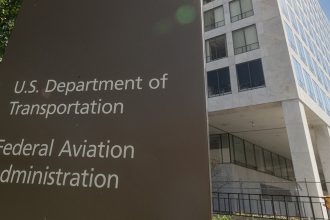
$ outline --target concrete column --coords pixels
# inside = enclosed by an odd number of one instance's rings
[[[283,111],[289,142],[292,159],[296,180],[299,182],[304,182],[305,180],[308,182],[320,182],[320,179],[317,165],[311,138],[304,107],[302,103],[298,100],[291,100],[282,102]],[[315,196],[323,196],[321,184],[315,184],[308,184],[308,189],[303,189],[307,187],[302,186],[302,190],[301,195],[305,195],[309,194]]]
[[[327,186],[328,194],[330,194],[330,129],[328,126],[324,125],[325,126],[321,126],[315,127],[315,136],[317,148],[319,155],[324,175]]]
[[[304,106],[299,100],[291,100],[282,102],[282,105],[284,116],[289,142],[295,176],[297,182],[302,182],[307,181],[308,183],[304,184],[300,184],[300,195],[302,196],[311,195],[309,196],[323,197],[323,193],[321,185],[320,180],[318,169],[311,138],[306,116]],[[313,202],[319,202],[313,204],[313,209],[307,211],[308,216],[319,218],[328,218],[327,212],[324,206],[320,206],[320,202],[321,203],[325,201],[322,199],[315,199],[314,197]],[[308,202],[309,198],[300,198],[301,202]]]

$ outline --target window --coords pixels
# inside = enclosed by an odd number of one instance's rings
[[[248,62],[236,65],[237,75],[239,87],[239,91],[243,91],[245,90],[263,87],[265,86],[265,82],[263,72],[262,64],[261,59],[257,59],[259,60],[255,60]]]
[[[210,150],[211,148],[210,154],[212,162],[221,163],[223,163],[222,157],[222,153],[221,144],[220,135],[211,135],[210,138]]]
[[[203,4],[206,4],[212,2],[214,0],[203,0]]]
[[[270,174],[281,178],[288,179],[293,177],[292,164],[290,168],[291,161],[287,159],[280,155],[271,152],[256,145],[236,136],[227,133],[223,134],[216,134],[210,135],[210,142],[211,154],[210,154],[212,162],[227,163],[231,163],[251,169]]]
[[[229,163],[231,162],[231,158],[229,150],[230,150],[230,147],[229,134],[221,134],[222,151],[223,159],[223,163]]]
[[[257,146],[255,146],[256,158],[257,166],[257,170],[264,172],[265,171],[264,158],[263,149]]]
[[[299,39],[296,39],[296,41],[298,49],[299,55],[301,59],[305,64],[307,63],[306,60],[305,51],[302,44]]]
[[[281,176],[286,179],[288,179],[288,175],[286,166],[286,162],[285,158],[281,157],[279,157],[280,166],[281,170]]]
[[[298,81],[299,86],[306,91],[306,87],[304,78],[301,67],[297,60],[296,59],[292,57],[293,58],[293,62],[294,72]]]
[[[246,141],[244,142],[245,146],[246,158],[247,166],[253,169],[257,169],[255,154],[254,146],[253,144]]]
[[[282,177],[282,174],[280,165],[279,156],[277,154],[273,154],[272,152],[273,167],[274,169],[274,175],[280,177]]]
[[[233,32],[233,37],[234,51],[235,55],[238,54],[257,49],[259,48],[259,44],[257,34],[256,26],[254,25],[247,27],[237,30]]]
[[[210,148],[211,150],[216,149],[220,149],[221,146],[220,137],[219,135],[211,135],[210,138]]]
[[[207,31],[220,27],[225,25],[225,21],[224,14],[223,6],[221,6],[214,9],[204,12],[204,30]]]
[[[231,22],[235,22],[242,19],[249,17],[254,15],[252,3],[252,0],[235,0],[230,3],[230,10],[231,18]]]
[[[307,90],[308,95],[316,102],[317,102],[315,95],[315,93],[313,87],[312,80],[309,75],[304,69],[303,72],[303,73],[306,80]]]
[[[233,136],[233,143],[234,148],[235,162],[242,165],[245,165],[246,163],[245,153],[244,144],[243,140],[237,137]]]
[[[286,164],[288,175],[289,178],[287,179],[293,180],[295,179],[294,174],[293,166],[292,161],[288,160],[286,160]]]
[[[208,40],[206,42],[206,62],[208,62],[227,57],[226,39],[226,35],[222,35]]]
[[[264,149],[263,153],[264,151],[264,155],[266,172],[268,172],[272,174],[274,173],[274,171],[272,159],[271,153],[269,151],[265,151]]]
[[[285,28],[287,35],[290,46],[293,50],[297,52],[296,44],[295,42],[294,35],[290,27],[285,23]]]
[[[230,93],[231,91],[230,76],[229,69],[228,67],[226,68],[220,69],[208,72],[207,74],[208,88],[208,93],[209,97],[224,95]]]

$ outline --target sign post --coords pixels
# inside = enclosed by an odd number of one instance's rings
[[[183,1],[179,0],[157,1],[153,0],[129,1],[44,0],[24,1],[3,61],[0,66],[0,169],[1,219],[12,220],[24,219],[29,220],[98,220],[105,219],[126,220],[130,219],[149,220],[176,220],[210,220],[211,207],[208,159],[206,99],[205,94],[200,4],[199,0]]]

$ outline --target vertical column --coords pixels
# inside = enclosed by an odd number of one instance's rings
[[[307,181],[310,182],[320,182],[319,174],[313,147],[304,107],[302,103],[298,100],[291,100],[282,102],[283,111],[289,142],[292,159],[296,180],[299,182]],[[307,187],[302,187],[301,195],[305,195],[309,194],[313,196],[323,196],[321,184],[317,183],[313,184],[308,184],[308,189],[303,189]]]
[[[300,184],[300,195],[303,196],[309,195],[311,196],[322,197],[323,193],[322,189],[317,165],[308,125],[304,107],[302,103],[298,100],[290,100],[282,102],[283,111],[289,142],[295,176],[297,182],[303,182],[306,180],[309,184]],[[307,203],[314,202],[310,209],[306,210],[306,214],[311,217],[318,218],[328,218],[327,212],[324,206],[320,206],[320,202],[324,202],[323,199],[307,198],[301,198],[301,202]]]
[[[327,183],[327,189],[329,194],[330,192],[330,129],[328,126],[324,125],[325,126],[320,126],[315,128],[315,132],[316,142],[317,148],[322,166],[323,171],[325,179]]]

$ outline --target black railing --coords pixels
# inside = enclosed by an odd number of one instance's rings
[[[204,31],[206,32],[217,28],[225,25],[225,21],[223,20],[221,21],[215,22],[204,26]]]
[[[206,61],[207,63],[210,62],[221,59],[226,58],[227,56],[226,52],[222,52],[214,51],[210,56],[206,56]]]
[[[234,53],[235,55],[243,53],[254,50],[259,49],[259,42],[255,42],[257,43],[254,43],[240,47],[236,48],[234,48]]]
[[[232,215],[250,217],[277,219],[329,219],[327,211],[324,205],[324,199],[321,197],[303,196],[281,195],[252,194],[236,193],[228,193],[212,192],[213,206],[213,214],[228,215]]]
[[[247,11],[237,15],[231,17],[231,22],[235,22],[242,19],[255,15],[254,14],[253,8],[252,10]]]

